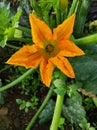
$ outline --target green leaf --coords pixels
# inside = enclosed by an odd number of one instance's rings
[[[9,27],[11,19],[10,13],[10,9],[9,11],[8,9],[4,7],[0,7],[0,29],[3,28],[1,29],[5,30],[5,28]]]
[[[83,86],[86,91],[88,92],[92,92],[93,94],[97,94],[97,78],[95,73],[94,78],[96,79],[91,79],[93,78],[86,80],[88,81],[84,82],[84,86]],[[96,70],[95,69],[95,71],[96,71]]]
[[[27,106],[25,109],[26,114],[27,113],[28,113],[29,110]]]
[[[6,28],[4,33],[7,35],[8,39],[10,39],[14,37],[15,29],[16,28],[10,27],[8,28]]]
[[[54,110],[55,104],[55,102],[51,99],[50,99],[43,111],[41,113],[39,117],[40,120],[39,121],[40,124],[44,123],[48,121],[52,118]]]
[[[16,103],[19,104],[23,103],[22,102],[22,99],[16,99]]]
[[[31,0],[33,1],[30,0],[30,2],[32,7],[37,15],[37,16],[42,17],[42,14],[41,9],[37,1],[35,0]]]
[[[82,96],[80,95],[81,94],[76,91],[70,90],[69,97],[70,95],[71,99],[75,100],[74,101],[79,103],[82,104]],[[71,93],[71,91],[72,91],[72,92]]]
[[[89,130],[97,130],[93,127],[90,127]]]
[[[21,11],[20,9],[13,18],[14,19],[12,19],[9,8],[8,9],[5,5],[4,7],[0,7],[0,46],[3,47],[6,45],[7,40],[12,39],[13,39],[15,31],[15,28],[18,24],[18,22],[22,12]]]
[[[8,38],[7,35],[3,36],[2,35],[2,39],[0,35],[0,46],[3,47],[7,44],[7,40]]]
[[[66,81],[67,77],[67,76],[64,75],[59,69],[55,68],[53,76],[53,80],[60,79],[64,81]]]
[[[73,90],[78,90],[78,88],[81,88],[83,84],[80,82],[75,82],[77,83],[73,83],[67,86]]]
[[[3,47],[5,46],[8,39],[8,34],[4,31],[8,28],[10,28],[8,27],[12,24],[10,23],[11,21],[11,17],[9,7],[8,9],[5,5],[5,7],[0,7],[0,46]]]
[[[97,98],[92,98],[93,101],[96,107],[97,107]]]
[[[25,109],[26,107],[26,102],[24,103],[22,103],[19,108],[21,110]]]
[[[82,104],[82,96],[81,96],[79,92],[78,94],[78,88],[81,88],[82,87],[82,83],[77,83],[79,82],[71,84],[68,86],[67,86],[69,89],[67,91],[68,96],[70,97],[75,101],[81,104]]]
[[[27,103],[26,101],[26,107],[30,107],[32,104],[32,103],[28,101]]]
[[[58,88],[53,90],[55,91],[54,92],[59,95],[64,95],[66,92],[65,88]]]
[[[58,88],[62,87],[66,85],[65,83],[65,79],[64,81],[60,79],[56,79],[54,82],[55,87]]]
[[[53,82],[56,88],[53,90],[59,95],[64,95],[66,93],[66,89],[65,85],[66,87],[65,80],[59,79],[57,79]]]
[[[19,10],[15,15],[12,20],[12,27],[17,27],[18,25],[19,19],[22,13],[22,10]]]
[[[83,84],[83,88],[87,90],[85,91],[90,91],[94,93],[95,94],[97,94],[97,86],[96,88],[97,80],[97,45],[95,44],[91,44],[93,45],[87,45],[85,46],[84,44],[83,50],[85,50],[85,55],[80,57],[76,57],[71,59],[70,60],[74,69],[74,70],[76,77],[76,81],[78,82],[82,82]]]
[[[3,31],[2,27],[0,27],[0,35],[1,37],[4,33],[4,29]]]
[[[65,118],[61,117],[59,121],[59,126],[58,127],[62,130],[64,130],[65,120]]]
[[[86,114],[83,106],[81,105],[79,105],[81,104],[69,98],[66,100],[65,106],[64,104],[63,109],[63,113],[64,117],[68,119],[72,124],[75,123],[73,124],[79,125],[79,123],[83,123],[82,122],[85,118]]]

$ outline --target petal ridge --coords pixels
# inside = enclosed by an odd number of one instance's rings
[[[41,20],[32,13],[32,14],[29,15],[30,24],[31,26],[32,38],[35,44],[38,43],[39,46],[43,47],[43,43],[44,41],[48,41],[52,39],[52,32],[50,28],[45,22]]]
[[[58,56],[53,58],[52,57],[51,61],[60,71],[61,69],[61,73],[62,72],[66,75],[71,78],[75,78],[75,75],[72,67],[70,63],[67,59],[68,58],[60,57],[62,56]]]
[[[58,26],[54,29],[53,30],[53,38],[55,39],[62,40],[63,38],[68,39],[69,39],[70,35],[72,34],[74,25],[75,17],[75,12],[74,14],[65,20],[64,19],[63,23]]]
[[[49,87],[51,82],[53,70],[54,70],[54,65],[49,61],[47,61],[43,58],[40,65],[40,72],[42,80],[45,85]]]

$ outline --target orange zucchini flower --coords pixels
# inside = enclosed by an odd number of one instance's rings
[[[42,81],[46,86],[50,86],[53,71],[55,66],[59,69],[66,75],[71,78],[75,78],[75,75],[72,67],[67,58],[67,57],[71,57],[83,55],[84,53],[81,49],[74,44],[69,38],[73,31],[74,22],[75,18],[75,14],[68,18],[61,24],[57,27],[53,29],[53,31],[50,29],[48,25],[33,14],[30,14],[29,16],[31,27],[32,37],[34,44],[32,45],[26,45],[15,53],[11,57],[7,62],[9,64],[11,64],[23,66],[27,68],[37,68],[39,64],[40,66],[40,72]]]

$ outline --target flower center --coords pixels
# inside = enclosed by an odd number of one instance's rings
[[[52,44],[48,44],[45,49],[48,54],[49,52],[49,54],[53,52],[54,50],[54,46]]]

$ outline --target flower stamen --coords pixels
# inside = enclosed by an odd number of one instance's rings
[[[54,46],[52,44],[48,44],[45,49],[47,53],[51,54],[54,50]]]

